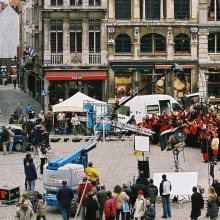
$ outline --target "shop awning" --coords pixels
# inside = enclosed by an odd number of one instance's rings
[[[77,80],[78,75],[81,75],[83,80],[105,80],[107,77],[107,72],[105,71],[70,71],[66,72],[60,71],[55,71],[51,72],[46,72],[46,80],[54,81],[55,80],[61,81],[64,80]]]
[[[155,69],[168,69],[173,65],[155,65]],[[195,65],[182,65],[180,63],[180,66],[182,66],[183,69],[191,69],[195,68]]]

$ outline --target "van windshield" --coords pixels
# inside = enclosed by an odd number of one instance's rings
[[[117,111],[118,111],[118,114],[122,114],[126,116],[130,116],[130,106],[124,106],[120,107]]]

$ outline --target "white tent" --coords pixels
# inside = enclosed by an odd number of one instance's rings
[[[83,103],[84,101],[88,101],[93,102],[97,104],[106,104],[107,106],[106,102],[103,102],[90,97],[80,92],[77,92],[77,93],[68,99],[58,104],[54,105],[53,106],[53,112],[83,112]]]

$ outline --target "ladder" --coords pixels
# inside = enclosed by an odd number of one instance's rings
[[[140,134],[142,134],[147,136],[151,136],[156,133],[150,129],[139,127],[141,126],[138,126],[130,124],[117,121],[111,121],[111,126],[114,127],[121,129],[130,130],[128,131],[136,132]]]

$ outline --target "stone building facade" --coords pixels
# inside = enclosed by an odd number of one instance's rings
[[[40,1],[28,0],[22,3],[21,24],[21,33],[20,44],[23,52],[29,44],[37,51],[32,70],[25,69],[25,63],[31,61],[23,57],[23,67],[24,89],[43,103],[45,111],[50,106],[70,97],[79,90],[92,97],[109,102],[138,90],[144,86],[150,84],[141,94],[170,94],[178,100],[181,96],[199,91],[201,97],[206,96],[207,92],[211,96],[218,96],[219,87],[218,82],[219,50],[219,4],[219,0],[96,0],[50,0]],[[185,85],[174,76],[171,81],[166,73],[175,62],[183,68],[186,78]],[[210,77],[207,90],[204,72],[209,73]],[[166,74],[162,79],[154,83],[161,74]],[[41,97],[41,91],[46,91],[47,97]]]
[[[109,0],[109,13],[107,26],[108,32],[108,44],[109,66],[108,80],[109,98],[118,98],[134,91],[155,80],[157,76],[167,71],[173,63],[177,63],[183,67],[186,77],[187,84],[181,83],[175,76],[173,80],[174,88],[169,91],[169,84],[165,78],[150,86],[143,91],[142,94],[166,93],[172,95],[177,99],[183,95],[195,92],[197,91],[198,67],[198,33],[199,29],[198,25],[199,1],[197,0],[142,0]]]

